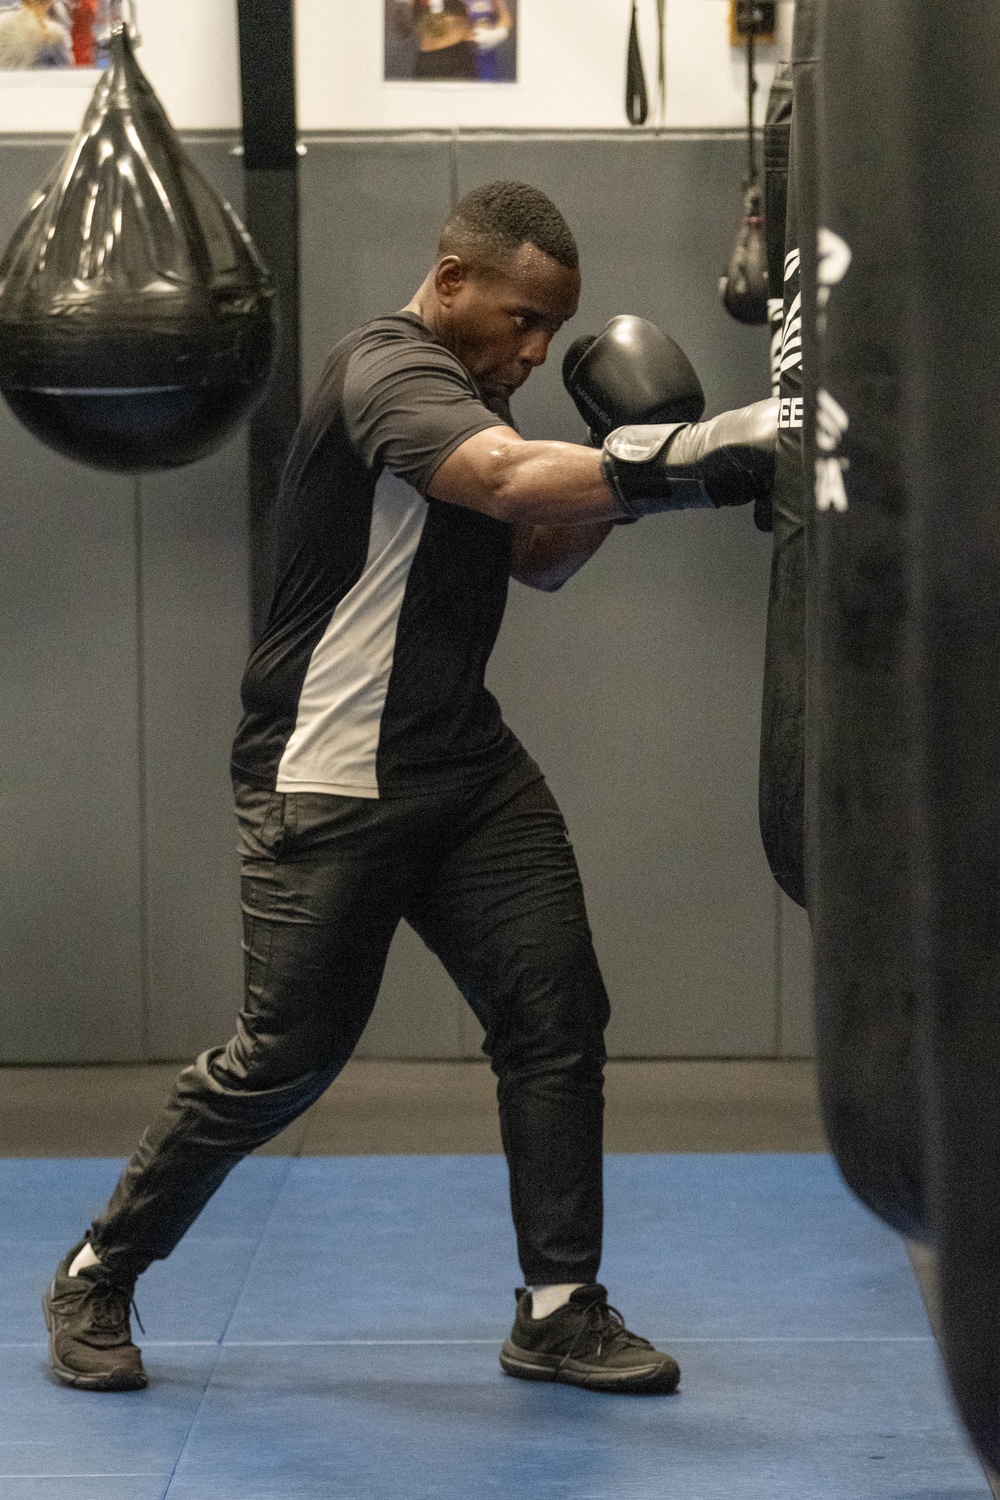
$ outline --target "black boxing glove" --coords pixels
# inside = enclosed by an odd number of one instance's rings
[[[726,412],[704,423],[623,426],[610,433],[603,445],[602,473],[630,519],[673,510],[759,503],[773,492],[778,428],[779,400],[772,398],[741,409]]]
[[[594,446],[600,446],[609,433],[624,424],[681,423],[697,422],[703,414],[706,400],[696,372],[679,346],[654,324],[637,316],[623,315],[611,319],[599,335],[582,335],[567,349],[562,368],[564,384],[588,426]]]

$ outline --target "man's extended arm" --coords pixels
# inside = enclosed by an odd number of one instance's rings
[[[553,591],[573,575],[602,544],[614,522],[669,510],[746,504],[772,488],[778,410],[771,400],[699,423],[704,400],[697,378],[682,352],[655,326],[628,316],[612,319],[600,336],[578,340],[567,353],[563,380],[602,449],[558,442],[524,441],[509,425],[486,429],[464,440],[433,474],[427,492],[435,498],[481,511],[516,527],[512,576],[534,587]]]
[[[585,446],[553,441],[526,441],[509,427],[491,427],[465,440],[436,470],[427,490],[432,498],[474,509],[519,526],[576,527],[625,516],[626,511],[602,476],[600,452]]]
[[[480,511],[516,526],[578,527],[683,509],[745,505],[773,488],[778,406],[775,398],[701,422],[623,426],[606,436],[602,451],[555,441],[523,441],[511,427],[491,427],[466,439],[434,472],[426,491],[431,497]]]

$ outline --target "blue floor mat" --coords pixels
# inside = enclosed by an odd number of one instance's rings
[[[988,1493],[950,1422],[928,1424],[928,1414],[942,1400],[933,1360],[893,1345],[827,1344],[819,1359],[814,1345],[710,1345],[678,1349],[685,1369],[684,1394],[673,1398],[603,1397],[558,1386],[539,1386],[497,1377],[493,1352],[480,1346],[225,1349],[169,1494],[171,1500],[204,1500],[216,1494],[255,1500],[335,1496],[427,1500],[556,1496],[576,1499],[797,1500],[820,1495],[843,1500],[974,1497]]]
[[[151,1387],[141,1394],[101,1395],[66,1390],[47,1379],[38,1297],[56,1260],[111,1191],[118,1163],[0,1160],[0,1314],[5,1357],[0,1382],[0,1500],[475,1500],[496,1495],[513,1500],[819,1500],[988,1500],[989,1489],[951,1410],[925,1314],[902,1244],[851,1199],[826,1156],[616,1156],[608,1159],[605,1282],[632,1327],[675,1351],[683,1368],[682,1394],[671,1398],[611,1397],[503,1378],[495,1354],[510,1325],[517,1271],[503,1162],[491,1157],[252,1158],[235,1171],[170,1260],[154,1266],[137,1287]]]

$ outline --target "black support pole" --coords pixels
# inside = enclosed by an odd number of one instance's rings
[[[299,418],[301,395],[299,313],[299,208],[293,0],[238,0],[245,181],[245,222],[277,285],[280,329],[276,367],[268,392],[250,424],[249,463],[249,525],[252,638],[256,641],[264,625],[274,581],[271,515],[287,451]]]

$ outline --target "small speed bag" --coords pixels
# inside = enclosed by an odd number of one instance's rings
[[[729,265],[720,282],[720,295],[726,309],[735,320],[751,326],[762,326],[768,324],[768,259],[763,210],[763,195],[759,184],[751,182],[745,193],[743,217]]]
[[[104,469],[134,471],[163,469],[199,460],[217,448],[263,393],[273,361],[276,329],[274,284],[240,222],[188,158],[135,58],[124,27],[111,38],[110,60],[80,130],[63,161],[34,199],[0,263],[0,390],[21,422],[48,446],[73,459]]]

